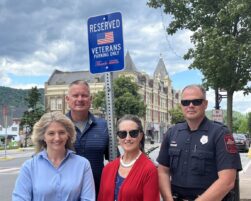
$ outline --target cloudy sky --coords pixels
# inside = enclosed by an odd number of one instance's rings
[[[85,0],[0,0],[0,85],[15,88],[30,88],[33,86],[43,87],[44,84],[55,69],[64,71],[89,70],[88,40],[87,33],[87,21],[89,17],[120,11],[122,13],[124,45],[125,51],[129,51],[137,69],[152,75],[161,54],[164,61],[173,85],[173,89],[182,89],[185,85],[193,83],[201,83],[202,76],[199,71],[187,69],[191,61],[185,61],[181,58],[192,45],[190,41],[191,32],[186,30],[180,31],[176,34],[172,36],[168,36],[164,30],[170,21],[171,17],[162,13],[161,9],[157,9],[149,8],[146,4],[147,0],[140,0],[134,1],[130,0],[94,0],[96,1]],[[243,97],[241,92],[237,92],[234,97],[234,109],[243,113],[251,112],[251,97]],[[209,109],[213,109],[214,101],[213,91],[208,91]],[[226,109],[226,100],[222,100],[222,109]]]

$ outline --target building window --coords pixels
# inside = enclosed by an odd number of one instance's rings
[[[50,106],[52,107],[50,107],[52,111],[55,110],[62,110],[62,98],[60,98],[54,97],[56,98],[51,98],[50,101]]]
[[[12,127],[11,131],[12,130],[13,131],[17,131],[18,130],[17,127]]]
[[[57,108],[58,110],[62,110],[62,100],[63,99],[59,98],[57,100]]]
[[[50,100],[50,106],[51,110],[56,110],[56,100],[57,99],[53,98],[51,99]]]

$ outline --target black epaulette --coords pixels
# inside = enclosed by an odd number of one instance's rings
[[[224,124],[224,123],[212,120],[213,123],[218,125],[219,126],[223,127],[228,128],[227,125]]]
[[[183,123],[187,122],[184,120],[182,121],[178,121],[180,122],[175,123],[175,125],[182,123]]]
[[[218,121],[214,121],[213,119],[213,123],[223,126],[227,126],[223,123]]]
[[[222,125],[223,123],[218,121],[212,120],[214,123]]]

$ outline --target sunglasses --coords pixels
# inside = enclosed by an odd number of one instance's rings
[[[117,136],[121,139],[122,139],[126,138],[128,133],[129,133],[130,137],[134,138],[138,137],[140,130],[132,130],[128,131],[117,131]]]
[[[181,100],[181,104],[184,106],[189,106],[192,102],[193,106],[200,106],[202,103],[204,99],[194,99],[192,100]]]

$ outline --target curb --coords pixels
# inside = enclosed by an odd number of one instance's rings
[[[13,158],[8,156],[6,157],[0,157],[0,161],[6,161],[14,159]]]
[[[33,151],[34,149],[34,147],[26,147],[22,148],[18,148],[19,151]]]
[[[251,158],[251,149],[250,147],[247,155],[249,158]]]

